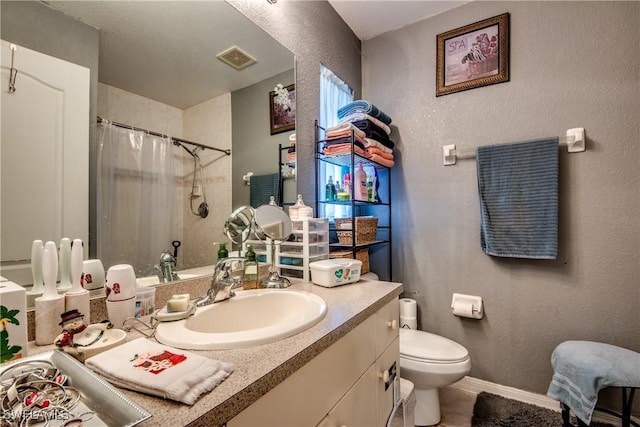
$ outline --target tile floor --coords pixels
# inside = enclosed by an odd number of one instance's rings
[[[470,427],[473,413],[473,409],[477,394],[452,387],[444,387],[440,392],[441,420],[437,427]],[[391,427],[403,427],[402,415],[398,414],[394,419]]]

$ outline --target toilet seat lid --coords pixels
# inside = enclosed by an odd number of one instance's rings
[[[441,336],[423,331],[406,329],[400,329],[400,353],[402,357],[409,358],[420,361],[425,361],[433,363],[452,363],[461,362],[467,360],[469,356],[467,349],[454,341]]]

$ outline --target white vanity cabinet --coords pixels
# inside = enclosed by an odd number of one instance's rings
[[[385,426],[393,406],[393,394],[392,377],[388,379],[389,386],[385,389],[385,371],[391,371],[394,364],[396,371],[399,365],[399,344],[398,331],[399,311],[397,299],[393,299],[367,319],[228,422],[227,427],[266,426],[316,426],[320,427],[341,426]]]

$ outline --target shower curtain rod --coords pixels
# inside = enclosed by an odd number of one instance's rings
[[[112,124],[118,127],[140,131],[144,132],[151,135],[166,138],[170,138],[175,146],[181,146],[186,149],[182,144],[187,144],[195,146],[200,148],[213,150],[216,151],[221,152],[227,155],[231,155],[231,149],[222,149],[182,139],[151,131],[145,129],[108,120],[101,117],[97,116],[97,123],[107,122]],[[188,153],[190,151],[187,149]]]

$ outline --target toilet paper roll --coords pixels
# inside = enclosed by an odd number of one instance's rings
[[[400,327],[403,328],[408,329],[417,330],[417,318],[415,317],[406,317],[400,316]]]
[[[415,300],[408,298],[401,298],[400,301],[400,317],[417,317],[417,303]]]
[[[456,301],[453,306],[453,314],[457,316],[472,318],[474,318],[473,306],[473,302],[463,301]]]

